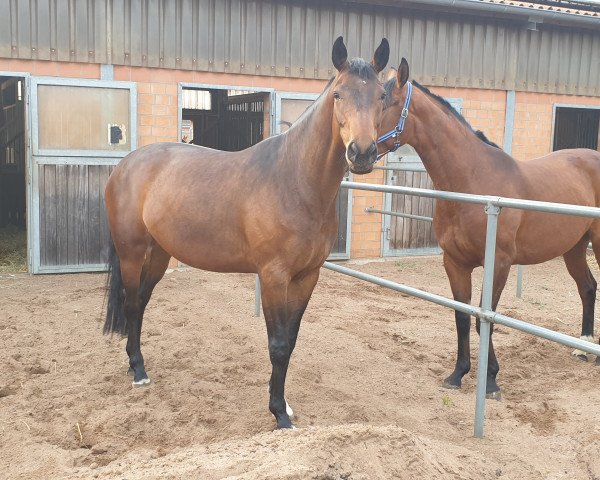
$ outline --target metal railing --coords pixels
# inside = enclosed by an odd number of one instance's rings
[[[363,210],[368,213],[380,213],[378,214],[393,216],[421,221],[429,222],[433,222],[433,218],[425,216],[418,215],[401,212],[384,210],[376,209],[372,207],[367,207]],[[523,284],[523,279],[524,269],[522,265],[517,265],[517,270],[516,293],[517,298],[522,298]],[[387,169],[396,170],[391,167],[380,167],[380,169]],[[419,170],[407,170],[410,171],[421,171]],[[592,247],[590,242],[590,244],[588,248]]]
[[[406,213],[393,211],[381,210],[370,207],[367,207],[363,210],[368,213],[378,213],[383,215],[387,215],[400,217],[429,222],[433,222],[433,218],[429,217]]]
[[[476,386],[476,402],[474,428],[474,435],[479,438],[483,437],[490,331],[490,323],[495,323],[546,339],[569,347],[600,356],[600,345],[500,314],[492,310],[493,279],[498,218],[502,208],[511,208],[595,218],[600,218],[600,208],[489,196],[440,191],[410,187],[389,186],[342,181],[340,187],[362,190],[427,197],[483,205],[487,216],[486,241],[481,306],[477,307],[412,287],[394,282],[326,261],[322,267],[347,275],[477,317],[480,319],[480,342]],[[255,315],[260,317],[260,281],[256,275]]]
[[[480,345],[478,357],[474,435],[483,438],[483,431],[490,332],[490,323],[496,323],[553,341],[569,347],[576,348],[591,354],[600,355],[600,345],[589,342],[545,328],[533,325],[493,311],[491,307],[498,217],[502,208],[511,208],[595,218],[600,218],[600,208],[498,197],[439,191],[409,187],[375,185],[344,181],[340,186],[347,188],[387,193],[419,196],[444,200],[463,202],[484,205],[487,218],[486,241],[481,307],[476,307],[411,287],[370,275],[328,262],[324,263],[325,268],[373,283],[478,317],[481,321],[480,330]]]

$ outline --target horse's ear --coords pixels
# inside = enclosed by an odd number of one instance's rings
[[[332,55],[332,60],[335,67],[338,71],[345,69],[348,65],[347,57],[348,57],[346,46],[344,44],[342,35],[336,39],[336,40],[333,46]]]
[[[387,64],[389,59],[390,49],[388,40],[385,38],[383,38],[380,45],[376,50],[371,64],[377,73],[381,72]]]
[[[408,81],[409,75],[409,66],[407,60],[403,57],[397,72],[397,84],[398,88],[402,88],[406,83]]]

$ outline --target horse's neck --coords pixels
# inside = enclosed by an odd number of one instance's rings
[[[440,190],[466,192],[474,192],[478,190],[483,176],[489,175],[490,171],[496,169],[498,156],[490,153],[490,147],[478,138],[470,128],[462,123],[442,106],[422,92],[418,91],[414,98],[412,111],[407,120],[408,134],[405,142],[412,145],[418,153],[436,188]]]
[[[333,106],[326,103],[326,99],[318,99],[319,104],[314,106],[299,123],[286,132],[286,137],[282,145],[281,166],[283,172],[295,180],[299,193],[308,199],[313,199],[321,204],[323,208],[330,206],[335,199],[346,168],[344,157],[345,148],[338,132],[334,132],[332,119],[333,111]]]

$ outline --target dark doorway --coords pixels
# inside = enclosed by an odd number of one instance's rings
[[[265,138],[265,103],[268,97],[268,93],[217,89],[198,89],[184,88],[183,92],[182,105],[182,141],[221,150],[232,151],[239,151],[254,145]]]
[[[25,79],[21,77],[12,77],[0,76],[0,271],[27,271],[26,208],[26,187],[25,164],[26,155],[25,142]]]
[[[600,118],[600,109],[579,108],[567,107],[557,107],[556,109],[553,145],[553,151],[558,150],[572,148],[586,148],[598,150]]]

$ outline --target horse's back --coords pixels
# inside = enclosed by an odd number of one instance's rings
[[[600,153],[587,149],[569,149],[557,151],[539,158],[518,162],[526,176],[526,186],[522,198],[530,200],[595,207],[600,206]],[[596,220],[590,218],[560,215],[533,211],[520,211],[520,222],[516,239],[518,255],[516,263],[529,264],[540,263],[564,254],[574,246],[592,227]]]
[[[547,155],[535,159],[518,162],[527,180],[523,198],[560,203],[565,203],[588,206],[598,206],[597,203],[600,198],[600,152],[589,149],[578,148],[555,151]]]
[[[153,239],[170,255],[189,265],[208,270],[223,271],[254,272],[259,262],[257,258],[265,248],[270,249],[275,238],[272,226],[278,227],[276,238],[283,252],[288,237],[296,238],[303,222],[293,221],[286,210],[286,198],[294,196],[281,178],[274,178],[278,173],[276,164],[279,140],[275,139],[240,152],[226,152],[182,144],[154,144],[140,149],[126,157],[112,174],[107,189],[107,208],[112,232],[129,234],[136,239]]]

